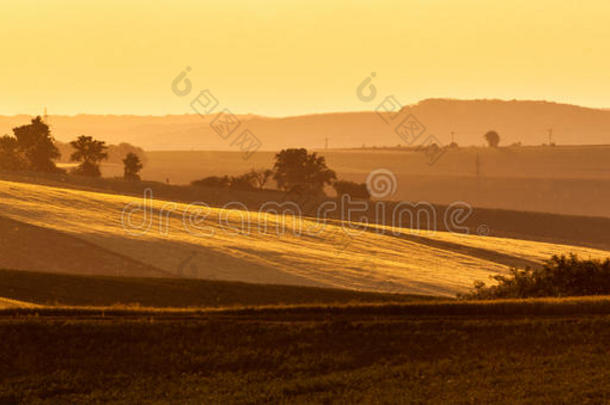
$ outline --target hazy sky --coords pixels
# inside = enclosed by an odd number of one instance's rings
[[[373,109],[377,100],[367,103],[356,97],[356,86],[373,71],[377,74],[374,82],[380,97],[393,94],[405,105],[428,97],[530,99],[543,99],[599,107],[610,107],[610,2],[606,0],[555,1],[547,0],[415,0],[263,1],[229,0],[210,2],[193,0],[117,1],[22,0],[2,3],[0,21],[0,114],[41,113],[45,105],[51,114],[97,113],[178,114],[190,112],[188,97],[178,98],[170,89],[171,81],[187,66],[193,67],[189,76],[195,91],[209,88],[223,106],[241,114],[286,115],[316,112]]]

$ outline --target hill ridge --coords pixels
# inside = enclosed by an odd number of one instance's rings
[[[504,145],[519,142],[529,145],[538,145],[549,142],[548,130],[553,129],[552,141],[558,144],[572,145],[589,144],[608,144],[610,131],[610,110],[547,101],[482,99],[469,100],[435,98],[397,107],[414,114],[426,130],[427,135],[433,134],[441,144],[450,144],[452,131],[456,142],[463,146],[484,144],[483,134],[491,128],[499,132]],[[150,150],[236,150],[232,143],[217,135],[210,126],[213,115],[200,117],[185,104],[185,114],[158,116],[82,114],[72,116],[50,115],[49,122],[57,139],[66,142],[84,133],[114,144],[125,142]],[[239,132],[248,129],[260,140],[262,150],[276,150],[289,147],[322,148],[327,137],[332,148],[359,147],[363,145],[391,146],[405,142],[394,130],[400,120],[389,122],[387,114],[377,114],[384,109],[372,104],[363,110],[276,117],[247,114],[236,114],[240,121]],[[9,133],[13,127],[27,123],[29,115],[0,116],[0,133]]]

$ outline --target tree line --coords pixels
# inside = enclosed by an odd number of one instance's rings
[[[13,135],[5,135],[0,138],[0,169],[7,170],[30,170],[39,172],[58,173],[64,173],[63,169],[57,167],[55,161],[61,157],[61,153],[55,143],[48,125],[38,116],[25,125],[13,128]],[[76,175],[95,177],[101,177],[100,163],[108,158],[108,147],[103,141],[95,140],[90,136],[82,135],[69,143],[74,151],[70,156],[70,160],[80,164],[70,172]],[[124,165],[124,178],[130,180],[140,180],[139,172],[143,167],[141,159],[135,152],[129,152],[122,161]]]
[[[239,176],[212,176],[193,181],[191,185],[219,188],[226,188],[244,190],[263,190],[270,180],[275,180],[277,188],[287,193],[307,194],[313,196],[323,196],[325,186],[332,186],[339,196],[346,194],[354,198],[369,199],[370,195],[366,185],[344,180],[338,180],[336,172],[328,167],[324,157],[314,152],[309,152],[305,148],[285,149],[275,155],[275,161],[272,169],[252,170]]]

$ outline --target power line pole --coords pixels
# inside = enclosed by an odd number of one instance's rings
[[[552,141],[553,129],[551,128],[549,129],[548,130],[549,146],[551,146],[553,142]]]
[[[328,137],[326,137],[325,140],[325,150],[328,150]]]

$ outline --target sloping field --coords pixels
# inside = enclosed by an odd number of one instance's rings
[[[0,185],[0,210],[8,218],[72,235],[106,250],[137,261],[177,276],[247,282],[335,287],[387,292],[438,295],[450,295],[468,290],[475,280],[487,280],[489,275],[504,273],[515,258],[538,262],[552,253],[556,254],[573,252],[586,257],[607,257],[610,252],[585,248],[528,241],[437,233],[425,236],[426,240],[411,239],[406,228],[404,237],[365,231],[348,232],[338,224],[319,224],[313,221],[265,213],[255,213],[232,209],[210,208],[156,200],[2,181]],[[492,256],[500,248],[502,255]]]
[[[26,302],[11,299],[0,297],[0,309],[5,310],[3,309],[24,308],[35,308],[39,306],[37,305]]]
[[[430,246],[441,247],[445,249],[457,251],[484,258],[491,261],[517,266],[535,266],[554,255],[573,253],[584,259],[603,259],[610,256],[610,251],[591,248],[517,239],[446,232],[400,229],[384,225],[371,224],[366,227],[372,230],[380,230],[388,234],[400,232],[399,237],[410,239]]]
[[[106,275],[150,277],[173,276],[171,274],[102,248],[85,240],[76,237],[53,229],[24,223],[0,216],[0,268],[45,272],[87,275]]]

